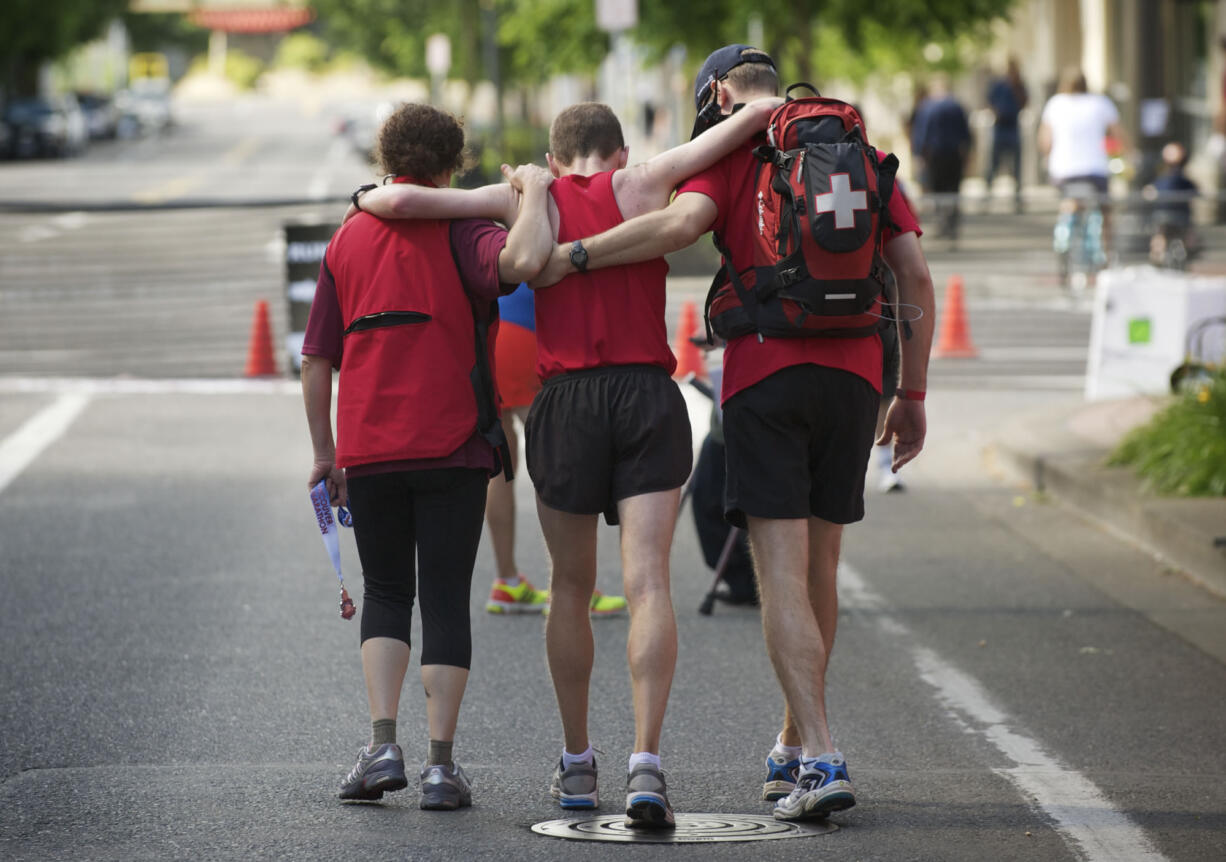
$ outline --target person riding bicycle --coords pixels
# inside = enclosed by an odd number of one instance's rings
[[[1079,68],[1071,67],[1061,75],[1059,90],[1047,103],[1042,112],[1038,136],[1039,149],[1047,158],[1047,169],[1050,180],[1061,192],[1060,214],[1063,220],[1085,206],[1086,194],[1079,189],[1094,190],[1088,197],[1096,197],[1102,220],[1102,251],[1104,258],[1110,249],[1110,215],[1107,203],[1110,158],[1107,146],[1108,136],[1125,145],[1126,139],[1116,107],[1106,95],[1088,92],[1086,78]]]

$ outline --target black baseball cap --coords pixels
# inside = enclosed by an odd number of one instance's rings
[[[700,110],[710,96],[710,84],[726,77],[732,69],[745,63],[763,63],[775,68],[774,62],[765,51],[743,44],[734,44],[725,46],[711,53],[704,62],[696,78],[694,95],[696,109]]]

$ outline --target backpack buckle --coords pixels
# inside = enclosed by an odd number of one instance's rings
[[[791,267],[777,271],[777,278],[781,286],[788,287],[801,281],[805,276],[799,267]]]

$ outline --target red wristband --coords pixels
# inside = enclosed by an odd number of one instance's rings
[[[925,399],[926,392],[922,390],[911,390],[900,388],[896,388],[895,393],[895,397],[908,400],[923,402]]]

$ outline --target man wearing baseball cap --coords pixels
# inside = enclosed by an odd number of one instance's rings
[[[726,518],[749,531],[758,574],[766,647],[786,698],[785,720],[769,758],[762,799],[776,800],[775,817],[782,820],[816,819],[854,806],[855,798],[845,759],[830,735],[824,701],[825,673],[837,622],[836,573],[843,525],[862,519],[864,478],[873,436],[882,375],[882,344],[879,335],[857,338],[766,338],[751,333],[731,340],[725,350],[722,398],[727,455]],[[671,205],[584,240],[588,269],[627,264],[681,249],[711,229],[730,252],[733,269],[741,273],[754,265],[753,244],[758,225],[754,147],[767,142],[761,135],[681,184]],[[900,193],[889,201],[883,253],[896,278],[901,302],[919,309],[921,316],[911,322],[912,336],[902,343],[901,385],[889,409],[881,439],[894,443],[894,471],[920,452],[927,429],[923,401],[934,308],[931,278],[918,239],[919,227]],[[722,120],[752,99],[777,94],[779,82],[773,61],[766,53],[746,45],[728,45],[709,55],[695,81],[696,134]],[[540,282],[569,273],[564,250],[556,246]]]

